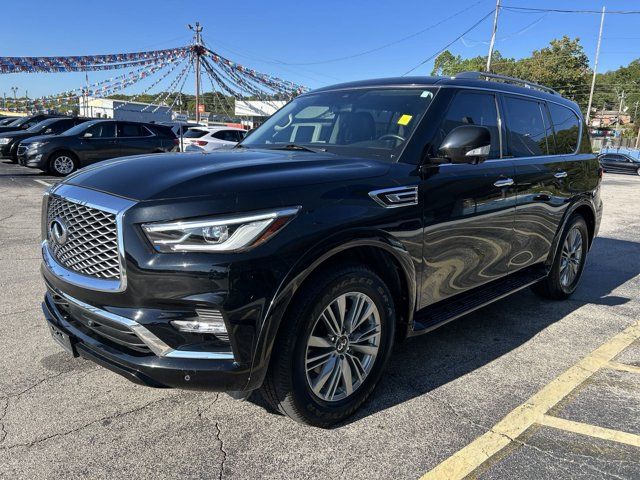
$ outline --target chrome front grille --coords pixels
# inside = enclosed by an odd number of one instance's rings
[[[70,270],[95,278],[117,280],[121,278],[121,267],[119,254],[117,222],[115,214],[68,200],[54,194],[49,197],[47,213],[47,241],[51,254],[61,265]],[[52,223],[56,220],[66,228],[66,237],[61,242],[52,231]]]

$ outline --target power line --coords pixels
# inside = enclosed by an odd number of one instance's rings
[[[293,63],[291,62],[278,62],[285,65],[295,66],[316,65],[330,63],[347,60],[373,53],[413,38],[426,32],[466,12],[477,5],[484,2],[484,0],[480,0],[433,24],[428,26],[423,29],[401,38],[380,46],[357,53],[339,57],[312,62]]]
[[[523,7],[503,6],[500,8],[507,10],[524,12],[529,13],[542,12],[565,13],[595,14],[601,14],[601,10],[582,10],[560,9],[551,9],[528,7]],[[640,14],[640,10],[612,10],[607,12],[607,14],[619,14],[623,15],[634,14]]]
[[[401,76],[405,76],[436,57],[447,49],[465,35],[474,29],[479,25],[485,20],[494,14],[494,10],[493,9],[485,15],[479,20],[461,34],[438,51],[409,70]]]

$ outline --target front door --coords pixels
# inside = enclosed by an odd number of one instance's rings
[[[109,121],[94,124],[83,133],[80,140],[85,159],[87,164],[111,158],[117,155],[116,141],[115,122]]]
[[[511,160],[501,159],[501,125],[499,120],[497,100],[494,94],[461,90],[455,95],[450,104],[442,124],[433,143],[436,151],[442,141],[451,130],[464,124],[485,126],[491,131],[491,147],[488,160],[477,164],[434,164],[423,167],[423,178],[420,186],[424,217],[423,276],[420,299],[421,308],[504,276],[509,273],[509,261],[511,253],[515,210],[514,166]]]

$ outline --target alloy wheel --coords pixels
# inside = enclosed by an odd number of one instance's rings
[[[341,295],[331,301],[316,320],[307,342],[305,356],[305,369],[308,386],[317,397],[329,403],[345,399],[361,386],[373,368],[380,348],[381,326],[380,314],[374,301],[362,292],[350,292]]]
[[[568,287],[573,284],[577,277],[581,267],[583,252],[583,244],[582,233],[577,227],[573,227],[568,233],[564,242],[561,255],[560,272],[560,282],[563,287]]]
[[[74,160],[67,156],[62,155],[55,158],[53,163],[53,167],[56,172],[62,175],[67,175],[73,171],[74,167]]]

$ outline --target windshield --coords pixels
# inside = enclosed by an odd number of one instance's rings
[[[296,98],[276,113],[242,142],[241,146],[259,148],[284,148],[293,144],[320,149],[335,153],[341,153],[385,159],[394,159],[400,153],[425,112],[434,95],[434,90],[422,88],[372,88],[312,93]]]
[[[26,128],[26,132],[33,133],[38,133],[42,132],[49,126],[53,123],[59,120],[58,118],[53,118],[55,119],[48,119],[35,124],[27,129]]]
[[[11,122],[8,126],[12,126],[10,127],[16,126],[20,126],[27,122],[32,118],[28,116],[24,117],[21,117]]]
[[[76,135],[82,133],[91,126],[100,122],[88,122],[84,123],[81,123],[63,132],[64,135]]]

